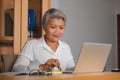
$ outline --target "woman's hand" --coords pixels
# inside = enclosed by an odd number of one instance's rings
[[[59,69],[60,64],[58,59],[54,59],[52,58],[48,60],[47,61],[46,63],[39,66],[40,70],[47,71],[51,71],[53,67],[58,67]]]

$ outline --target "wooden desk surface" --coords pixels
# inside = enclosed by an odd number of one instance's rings
[[[88,73],[74,74],[64,74],[50,75],[40,75],[32,76],[26,75],[12,76],[0,76],[0,80],[120,80],[120,72],[116,73],[118,72],[104,72],[102,73]]]

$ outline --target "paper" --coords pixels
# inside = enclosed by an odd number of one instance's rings
[[[21,75],[29,75],[29,72],[25,71],[21,71],[19,72],[8,72],[0,73],[0,76],[8,76]]]

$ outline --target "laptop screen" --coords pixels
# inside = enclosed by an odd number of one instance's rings
[[[77,63],[73,72],[74,73],[89,72],[102,72],[104,69],[104,67],[106,63],[108,56],[110,52],[112,44],[111,46],[111,44],[97,43],[93,43],[85,42],[83,45],[82,49],[81,50],[80,55],[78,59]]]

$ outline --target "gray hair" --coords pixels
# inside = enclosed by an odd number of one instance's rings
[[[66,18],[65,14],[61,11],[57,9],[53,8],[52,8],[47,11],[45,13],[43,17],[43,22],[42,23],[43,27],[47,26],[48,22],[51,18],[59,18],[63,19],[63,20],[66,24]]]

